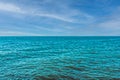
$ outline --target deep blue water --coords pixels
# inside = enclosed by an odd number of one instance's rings
[[[0,80],[120,80],[120,37],[0,37]]]

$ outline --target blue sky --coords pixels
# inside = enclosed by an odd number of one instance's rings
[[[0,0],[0,36],[120,36],[120,0]]]

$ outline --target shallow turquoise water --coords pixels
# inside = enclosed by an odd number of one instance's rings
[[[111,80],[120,80],[120,37],[0,37],[0,80]]]

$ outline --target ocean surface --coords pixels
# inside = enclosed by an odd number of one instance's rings
[[[14,37],[6,37],[2,36],[4,37],[0,37],[0,80],[120,80],[120,37],[69,37]]]

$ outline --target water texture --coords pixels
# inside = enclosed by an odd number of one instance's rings
[[[15,37],[0,37],[0,80],[120,80],[120,37],[17,37],[13,36]]]

